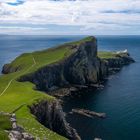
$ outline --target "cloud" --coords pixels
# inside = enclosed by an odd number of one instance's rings
[[[48,25],[54,25],[63,27],[66,26],[80,27],[81,28],[77,28],[77,32],[86,31],[86,29],[89,33],[91,29],[102,30],[102,32],[106,31],[107,32],[106,30],[113,29],[113,33],[116,28],[116,33],[120,29],[125,31],[129,29],[129,32],[133,31],[137,32],[136,28],[140,28],[140,1],[138,0],[56,0],[20,0],[0,0],[1,3],[0,8],[0,23],[5,24],[9,24],[9,26],[16,24],[17,26],[21,24],[21,23],[25,25],[38,25],[43,26]],[[65,27],[67,30],[68,28]]]

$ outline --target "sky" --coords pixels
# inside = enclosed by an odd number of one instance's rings
[[[140,35],[140,0],[0,0],[0,34],[27,34],[48,35]]]

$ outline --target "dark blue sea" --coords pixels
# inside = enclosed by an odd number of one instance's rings
[[[93,92],[87,93],[78,98],[74,98],[74,97],[70,99],[65,101],[64,111],[68,112],[73,108],[83,108],[99,112],[104,112],[108,115],[106,119],[100,119],[98,118],[90,119],[82,116],[76,115],[67,116],[67,120],[70,122],[73,127],[77,129],[78,132],[82,138],[82,140],[92,140],[96,137],[102,138],[104,140],[140,140],[140,36],[97,36],[98,42],[98,50],[105,50],[109,51],[120,50],[128,49],[131,55],[136,61],[136,63],[123,67],[121,71],[114,75],[110,76],[108,80],[105,85],[105,88],[101,90],[97,90]],[[3,64],[7,63],[11,61],[16,57],[22,53],[27,52],[33,52],[31,51],[46,49],[50,47],[55,46],[62,43],[76,40],[80,39],[84,36],[14,36],[2,35],[0,38],[0,71]]]

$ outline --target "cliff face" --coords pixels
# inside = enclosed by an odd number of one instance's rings
[[[100,64],[101,62],[99,58],[97,58],[97,45],[95,40],[90,42],[86,42],[84,43],[79,45],[77,51],[70,57],[65,61],[64,68],[64,72],[63,74],[66,80],[67,81],[71,84],[84,85],[86,85],[90,83],[95,83],[99,81],[100,77],[99,73],[100,73],[101,64]]]
[[[60,62],[55,63],[42,68],[35,72],[35,73],[20,77],[20,81],[30,81],[34,83],[39,90],[49,91],[54,89],[68,85],[88,85],[92,83],[97,83],[107,75],[107,67],[106,63],[97,57],[97,42],[95,38],[93,38],[89,41],[87,41],[77,44],[79,45],[73,45],[68,46],[71,47],[73,53],[67,58]]]
[[[50,102],[46,101],[42,101],[38,103],[31,106],[30,107],[31,113],[35,115],[38,121],[48,128],[49,128],[54,131],[61,135],[62,135],[69,139],[74,140],[80,140],[80,138],[77,133],[76,130],[69,126],[70,125],[66,122],[64,114],[62,110],[62,108],[58,101],[56,100]]]
[[[96,84],[98,83],[105,78],[108,74],[108,73],[114,69],[120,68],[124,65],[134,62],[134,60],[130,57],[128,53],[124,53],[116,54],[117,55],[113,58],[103,59],[98,58],[97,53],[97,42],[95,38],[91,36],[91,39],[77,44],[71,44],[65,47],[70,47],[72,52],[73,52],[69,57],[59,62],[49,65],[38,70],[34,73],[20,77],[19,81],[30,81],[34,83],[36,85],[37,89],[45,91],[51,91],[55,89],[69,85],[82,85],[87,86],[91,84]]]

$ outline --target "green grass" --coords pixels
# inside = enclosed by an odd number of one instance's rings
[[[114,58],[116,57],[116,53],[114,52],[109,52],[103,51],[99,51],[98,53],[98,57],[103,59]]]
[[[78,45],[82,43],[88,42],[92,40],[92,41],[96,42],[96,38],[92,36],[88,36],[90,37],[87,37],[81,40],[77,41],[64,44],[65,45]]]
[[[5,115],[0,114],[0,140],[8,140],[8,134],[4,131],[6,130],[10,130],[12,125],[10,121],[10,117]]]

